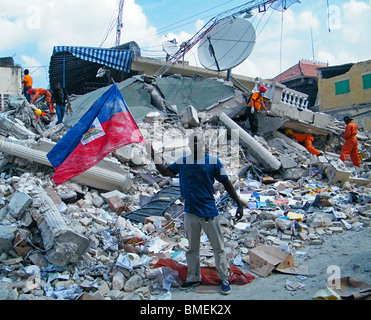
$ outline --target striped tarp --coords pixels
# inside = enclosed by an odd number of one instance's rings
[[[55,46],[53,50],[53,55],[60,52],[68,52],[81,59],[100,64],[119,70],[130,73],[133,51],[129,50],[124,50],[106,49],[86,47],[59,46],[58,46]]]

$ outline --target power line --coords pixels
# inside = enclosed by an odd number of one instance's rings
[[[203,11],[196,14],[183,19],[177,22],[171,24],[167,26],[161,28],[157,30],[158,31],[150,34],[149,34],[142,38],[137,39],[137,41],[145,40],[151,37],[163,34],[167,31],[173,29],[180,28],[182,27],[196,22],[198,20],[193,20],[189,22],[182,24],[180,24],[195,17],[199,16],[204,13],[209,12],[228,3],[233,2],[233,0],[230,0],[211,8]],[[204,19],[209,18],[215,16],[215,14],[212,14],[198,19]]]

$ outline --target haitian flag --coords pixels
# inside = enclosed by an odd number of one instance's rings
[[[63,137],[46,156],[54,168],[55,172],[52,177],[55,184],[58,185],[82,173],[92,167],[103,159],[110,153],[123,146],[133,143],[139,143],[145,141],[139,130],[126,105],[120,92],[115,83],[99,98],[85,114]]]

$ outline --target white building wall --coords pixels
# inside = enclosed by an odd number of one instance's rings
[[[17,95],[22,93],[22,72],[21,67],[10,66],[12,67],[0,67],[0,93],[1,111],[5,110],[4,109],[4,102],[8,95]]]

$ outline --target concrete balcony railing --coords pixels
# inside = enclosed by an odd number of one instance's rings
[[[312,129],[306,126],[304,131],[313,133],[324,134],[330,129],[327,127],[331,125],[331,118],[327,114],[312,111],[308,109],[308,95],[288,88],[284,84],[259,79],[255,79],[256,84],[254,89],[259,87],[260,85],[264,85],[267,87],[267,91],[264,96],[269,99],[267,106],[273,115],[287,119],[287,121],[292,121],[296,123],[306,124],[312,126]],[[317,130],[312,130],[314,126]]]
[[[307,109],[309,101],[308,99],[308,95],[299,92],[288,88],[286,88],[282,90],[281,101],[283,103],[295,106],[299,108],[306,109]]]

